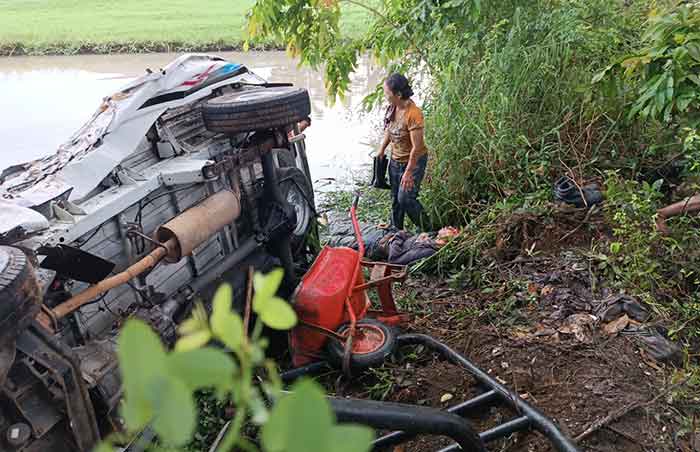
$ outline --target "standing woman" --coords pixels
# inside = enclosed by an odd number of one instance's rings
[[[385,134],[378,152],[379,156],[383,156],[388,145],[392,144],[389,168],[389,174],[392,196],[392,214],[391,225],[399,229],[404,229],[404,218],[407,214],[412,222],[421,230],[426,230],[429,224],[421,204],[418,200],[420,185],[425,173],[427,162],[427,149],[424,142],[424,120],[422,112],[411,99],[413,92],[406,78],[400,74],[393,74],[384,81],[383,87],[386,99],[389,105],[385,119]]]

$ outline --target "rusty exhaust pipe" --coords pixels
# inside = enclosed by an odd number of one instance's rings
[[[46,308],[37,315],[37,319],[46,329],[53,330],[59,319],[73,312],[92,300],[113,288],[123,284],[152,268],[163,259],[172,263],[179,261],[182,257],[190,255],[192,251],[224,227],[237,219],[240,215],[241,210],[239,198],[231,191],[223,190],[209,197],[175,217],[157,229],[156,238],[161,244],[140,260],[119,273],[103,280],[65,301],[52,309]]]
[[[240,200],[233,192],[225,190],[217,193],[172,219],[157,229],[156,234],[156,240],[162,243],[175,239],[177,246],[169,252],[165,259],[172,263],[177,262],[184,256],[189,256],[195,248],[202,244],[226,225],[231,223],[240,216],[241,210]]]

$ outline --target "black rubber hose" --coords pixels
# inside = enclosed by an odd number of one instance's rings
[[[297,368],[293,369],[283,372],[279,375],[281,380],[285,383],[289,383],[301,377],[315,374],[323,370],[328,370],[333,368],[325,361],[319,361]]]
[[[412,405],[352,399],[345,399],[328,397],[339,423],[358,423],[378,429],[387,429],[407,431],[411,434],[425,434],[445,436],[449,437],[458,443],[463,451],[472,452],[486,452],[485,446],[477,434],[466,420],[455,414],[449,413],[436,409]]]
[[[398,345],[410,345],[421,344],[431,349],[453,363],[465,369],[480,383],[484,386],[497,391],[503,399],[503,402],[519,413],[524,414],[531,421],[531,426],[546,436],[558,452],[579,452],[570,439],[565,436],[558,428],[555,423],[539,411],[520,398],[517,394],[509,390],[468,360],[445,344],[429,336],[420,334],[406,334],[398,337]]]

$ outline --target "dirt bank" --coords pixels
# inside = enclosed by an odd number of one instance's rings
[[[668,360],[657,360],[639,332],[648,327],[663,332],[664,326],[648,316],[637,322],[623,313],[600,313],[621,295],[607,287],[587,256],[591,241],[604,241],[609,232],[600,215],[589,217],[590,226],[582,227],[560,221],[549,222],[535,221],[527,215],[516,215],[498,231],[494,249],[487,251],[496,257],[494,266],[487,269],[489,285],[475,289],[457,273],[448,279],[416,274],[397,291],[401,307],[414,315],[405,330],[434,336],[460,352],[555,420],[570,437],[577,438],[582,451],[626,452],[699,450],[700,440],[691,434],[693,417],[700,402],[698,388],[688,384],[679,354]],[[391,362],[362,376],[344,391],[345,395],[445,408],[476,395],[482,391],[468,375],[453,365],[437,360],[433,354],[419,348],[406,348]],[[488,447],[495,451],[553,451],[541,434],[517,434]],[[503,409],[492,409],[470,419],[480,432],[516,416]],[[398,450],[402,452],[424,452],[448,445],[449,441],[438,438],[421,438]]]
[[[407,330],[431,335],[442,340],[512,388],[551,417],[573,438],[593,427],[580,444],[582,450],[614,452],[669,451],[691,451],[690,438],[679,434],[689,399],[677,395],[673,384],[674,366],[654,361],[636,337],[625,334],[606,334],[600,324],[585,324],[580,335],[566,324],[571,315],[591,313],[586,304],[595,299],[587,282],[589,274],[580,261],[565,255],[552,260],[514,265],[504,273],[503,285],[488,293],[452,288],[443,279],[419,278],[407,283],[400,291],[403,307],[414,312],[414,319]],[[455,366],[436,360],[432,353],[408,348],[401,358],[364,376],[349,391],[351,395],[445,408],[449,405],[440,401],[452,396],[451,404],[475,396],[479,390],[472,379]],[[537,434],[518,434],[489,449],[515,451],[550,451],[548,443]],[[502,410],[494,409],[470,420],[482,431],[516,415]],[[425,438],[408,445],[406,452],[433,450],[448,444],[445,440]],[[508,283],[516,279],[524,290],[508,295]],[[501,297],[514,297],[505,310],[498,301]],[[606,419],[611,419],[597,429],[597,424]]]

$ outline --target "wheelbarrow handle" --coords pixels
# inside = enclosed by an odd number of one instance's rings
[[[350,211],[351,219],[356,239],[358,246],[359,257],[358,264],[358,268],[361,264],[361,261],[364,256],[365,252],[364,240],[363,239],[356,212],[359,201],[360,194],[356,192]]]

